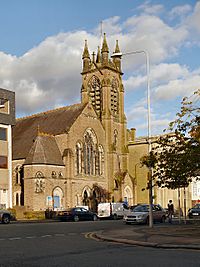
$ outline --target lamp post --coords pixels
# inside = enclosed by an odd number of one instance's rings
[[[110,56],[113,58],[131,55],[138,54],[144,54],[145,56],[146,62],[146,66],[147,84],[147,126],[148,132],[147,130],[148,136],[148,153],[150,156],[151,148],[151,119],[150,100],[150,65],[149,54],[147,50],[135,50],[137,51],[133,51],[124,53],[118,52],[120,53],[114,53]],[[149,176],[148,174],[149,182],[149,227],[152,228],[153,226],[153,221],[152,206],[153,202],[152,191],[152,169],[153,168],[149,167]]]

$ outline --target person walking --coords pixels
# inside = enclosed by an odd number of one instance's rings
[[[172,217],[174,213],[174,206],[171,199],[170,201],[169,199],[168,208],[168,215],[169,223],[172,223]]]

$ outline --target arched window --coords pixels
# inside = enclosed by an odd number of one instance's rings
[[[22,176],[21,178],[22,174],[22,167],[23,166],[20,165],[16,166],[15,171],[15,178],[16,184],[21,184],[21,180]]]
[[[44,176],[42,172],[38,171],[35,176],[36,177],[35,182],[35,191],[36,193],[40,193],[44,191]]]
[[[98,176],[99,175],[103,175],[104,171],[104,151],[102,146],[100,145],[98,146],[97,155],[98,153],[97,160],[97,168],[96,168]]]
[[[52,178],[57,178],[57,175],[55,171],[52,171],[52,175],[51,173]]]
[[[76,147],[76,173],[79,174],[84,173],[82,174],[89,175],[103,175],[104,171],[104,151],[102,145],[97,144],[97,140],[96,135],[93,130],[89,128],[85,131],[83,145],[81,142],[77,142]]]
[[[89,90],[89,94],[91,101],[92,104],[98,116],[101,117],[102,107],[102,97],[101,90],[100,81],[97,76],[92,76],[92,77],[88,83]]]
[[[82,155],[83,151],[82,150],[82,146],[81,142],[78,142],[76,145],[76,168],[77,174],[81,174],[82,172]]]
[[[59,179],[60,178],[63,178],[63,173],[60,171],[58,174]]]
[[[118,115],[119,111],[119,96],[118,92],[119,84],[117,79],[115,77],[112,81],[111,88],[111,112],[113,116],[114,116]]]
[[[85,132],[84,139],[83,153],[84,157],[84,173],[90,175],[95,175],[95,152],[96,136],[92,130],[90,129],[89,129]]]

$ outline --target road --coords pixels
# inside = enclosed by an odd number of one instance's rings
[[[127,227],[120,221],[99,221],[95,222],[64,222],[42,223],[12,223],[9,225],[0,225],[0,266],[29,267],[51,266],[88,267],[99,267],[150,266],[171,266],[192,267],[200,266],[200,255],[199,251],[183,250],[171,250],[147,248],[99,241],[87,238],[87,233],[100,230]]]

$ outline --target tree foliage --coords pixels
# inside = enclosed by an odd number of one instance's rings
[[[199,108],[200,89],[193,94],[192,102],[189,98],[185,97],[182,102],[181,111],[177,115],[175,120],[169,124],[168,130],[172,133],[162,135],[157,141],[150,154],[144,158],[141,159],[142,164],[153,169],[153,180],[155,180],[155,184],[161,187],[166,187],[172,189],[183,187],[187,187],[192,180],[192,178],[200,175],[200,106]]]

